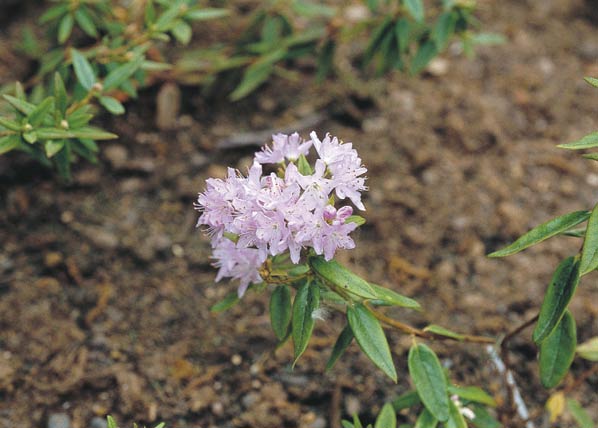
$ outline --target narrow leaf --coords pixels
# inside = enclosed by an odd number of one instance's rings
[[[425,15],[424,14],[424,6],[422,0],[404,0],[403,2],[405,7],[408,12],[417,22],[422,23],[424,20]]]
[[[385,334],[379,322],[375,317],[362,303],[347,308],[347,317],[349,324],[359,346],[372,362],[396,383],[397,381],[397,375]]]
[[[138,55],[131,61],[123,64],[119,66],[110,72],[106,77],[103,82],[103,87],[104,91],[109,91],[109,90],[117,88],[133,75],[140,67],[144,61],[143,55]]]
[[[35,127],[39,126],[43,121],[46,115],[52,111],[54,107],[54,97],[49,97],[45,99],[29,114],[27,119],[29,124]]]
[[[569,311],[565,311],[564,315],[559,323],[550,335],[541,343],[539,359],[540,375],[541,381],[545,388],[550,388],[554,387],[560,383],[567,373],[574,358],[577,341],[575,321],[573,317]]]
[[[449,402],[449,417],[446,423],[446,428],[467,428],[467,423],[463,415],[460,411],[456,404],[451,400]]]
[[[210,309],[211,312],[218,313],[226,310],[232,307],[240,301],[237,290],[228,294],[224,299],[217,303],[213,305]]]
[[[480,403],[492,407],[496,407],[497,403],[495,399],[479,387],[475,386],[460,387],[452,385],[448,385],[448,390],[449,394],[456,395],[462,399],[468,401]]]
[[[115,420],[114,420],[112,416],[108,415],[107,418],[107,424],[108,428],[118,428]]]
[[[358,215],[351,215],[344,221],[347,223],[354,223],[358,225],[356,226],[361,226],[365,224],[366,223],[366,219],[365,218]]]
[[[421,400],[416,390],[414,390],[403,394],[398,397],[392,401],[392,405],[396,412],[400,412],[401,410],[415,406],[420,404]]]
[[[583,154],[582,157],[591,160],[598,161],[598,153],[590,153],[586,154]]]
[[[596,204],[589,219],[586,231],[585,236],[580,264],[580,275],[582,276],[598,268],[598,204]]]
[[[333,348],[332,352],[326,365],[326,372],[332,369],[340,357],[346,350],[352,341],[354,337],[353,333],[349,325],[346,325],[340,334]]]
[[[366,299],[377,299],[378,295],[372,286],[368,282],[339,264],[339,263],[333,260],[327,262],[322,256],[310,258],[310,263],[315,272],[327,281],[347,292]]]
[[[430,332],[437,335],[446,337],[454,339],[460,341],[464,339],[464,335],[454,332],[436,324],[432,324],[425,327],[424,331]]]
[[[59,44],[64,44],[71,34],[73,27],[74,23],[74,19],[72,14],[68,13],[68,14],[64,15],[59,24],[58,31],[58,36],[57,36]]]
[[[115,134],[96,128],[92,127],[82,127],[84,128],[74,129],[69,132],[75,137],[78,138],[88,138],[96,140],[105,140],[117,138],[119,137]]]
[[[417,51],[412,61],[411,66],[411,73],[415,75],[421,72],[438,53],[436,45],[433,40],[428,40],[421,45]]]
[[[288,286],[280,285],[275,288],[271,296],[269,310],[270,308],[270,318],[272,327],[275,334],[279,340],[283,340],[287,335],[287,333],[291,319],[291,292]]]
[[[81,7],[75,11],[74,16],[75,19],[80,28],[89,36],[93,38],[98,38],[98,32],[91,16],[88,10],[83,7]]]
[[[7,119],[2,117],[0,117],[0,126],[2,126],[7,129],[13,131],[20,132],[22,127],[20,124],[12,120]]]
[[[54,20],[68,12],[69,4],[61,4],[52,7],[47,10],[39,19],[39,23],[44,24],[53,20]]]
[[[71,180],[71,170],[70,166],[71,158],[71,153],[70,146],[68,141],[66,141],[63,149],[58,152],[53,158],[54,163],[59,174],[64,180],[69,181]]]
[[[17,110],[25,115],[29,115],[35,109],[35,105],[27,102],[16,97],[7,94],[3,94],[3,98],[7,101]]]
[[[551,394],[547,401],[545,406],[549,413],[549,421],[552,425],[560,418],[563,413],[565,409],[565,397],[563,391],[558,391],[552,394]]]
[[[568,257],[560,263],[555,272],[548,287],[541,307],[537,324],[534,330],[532,338],[536,344],[539,344],[548,337],[560,321],[570,301],[574,294],[580,279],[579,270],[579,261],[573,257]]]
[[[503,425],[496,420],[488,411],[485,407],[479,404],[473,403],[468,406],[474,411],[475,417],[470,423],[477,428],[503,428]]]
[[[0,155],[10,151],[18,147],[20,144],[21,138],[17,135],[11,135],[0,138]]]
[[[591,85],[595,87],[598,87],[598,80],[597,78],[589,77],[584,77],[584,80]]]
[[[171,31],[174,36],[180,44],[186,45],[190,42],[192,35],[192,31],[191,26],[182,20],[178,20],[174,25]]]
[[[191,9],[185,16],[185,18],[195,21],[209,20],[223,17],[229,15],[229,11],[225,9],[215,8],[200,8],[196,9]]]
[[[418,417],[415,424],[414,428],[435,428],[438,424],[438,420],[432,415],[428,409],[424,408]]]
[[[577,211],[552,219],[534,228],[519,238],[510,245],[502,249],[489,254],[488,257],[502,257],[512,255],[561,233],[587,220],[590,216],[590,211]]]
[[[457,19],[456,14],[451,11],[447,11],[439,16],[433,29],[431,36],[435,43],[439,51],[443,49],[454,32]]]
[[[395,32],[395,38],[396,38],[399,49],[402,53],[406,52],[409,46],[410,25],[408,20],[404,18],[401,18],[397,20],[394,30]]]
[[[80,84],[87,90],[91,90],[92,86],[96,82],[96,78],[92,67],[88,60],[80,53],[75,49],[71,47],[71,56],[75,73]]]
[[[44,146],[46,154],[48,158],[52,158],[55,154],[62,150],[65,144],[65,140],[59,140],[55,141],[53,140],[49,140],[44,143]]]
[[[413,309],[421,309],[421,305],[416,301],[408,297],[402,295],[390,289],[374,284],[370,283],[370,285],[373,289],[378,299],[383,301],[391,305]]]
[[[383,407],[381,411],[376,419],[375,423],[374,428],[397,428],[397,418],[394,409],[390,403],[386,403]]]
[[[416,344],[411,347],[409,352],[408,361],[409,372],[412,378],[421,399],[425,406],[432,414],[437,419],[442,422],[446,422],[449,418],[449,402],[447,381],[437,356],[430,348],[423,344]]]
[[[594,361],[594,362],[598,361],[598,337],[594,337],[577,346],[576,350],[580,357],[590,361]]]
[[[115,115],[119,115],[124,113],[125,109],[123,105],[116,99],[112,97],[106,96],[99,96],[98,100],[103,107],[111,113]]]
[[[579,426],[579,428],[595,428],[595,425],[587,411],[583,409],[579,402],[574,399],[569,399],[565,402],[567,403],[567,408],[569,412]]]
[[[312,316],[313,312],[319,307],[319,289],[316,284],[312,284],[311,281],[306,281],[297,291],[293,305],[292,322],[292,335],[294,346],[294,365],[306,349],[314,328],[314,319]]]
[[[65,87],[64,82],[60,74],[57,71],[54,76],[54,96],[55,100],[56,108],[60,113],[60,117],[64,117],[67,107],[67,95]]]
[[[585,136],[579,140],[569,143],[563,144],[556,146],[558,147],[566,149],[576,150],[594,148],[598,147],[598,131]]]

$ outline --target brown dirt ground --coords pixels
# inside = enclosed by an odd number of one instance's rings
[[[364,81],[351,88],[334,82],[321,87],[294,82],[274,82],[257,96],[232,106],[221,100],[206,101],[195,88],[185,88],[177,131],[158,131],[154,124],[155,90],[147,90],[140,103],[131,103],[127,116],[106,123],[122,137],[105,145],[100,166],[78,165],[75,184],[65,187],[23,157],[0,157],[0,427],[43,427],[53,412],[67,412],[74,428],[88,427],[92,417],[113,414],[121,423],[167,421],[168,427],[275,428],[339,426],[335,416],[357,410],[368,417],[386,400],[410,388],[405,374],[394,386],[353,345],[331,373],[323,374],[324,363],[343,321],[338,313],[318,324],[312,344],[296,368],[290,369],[292,352],[289,344],[273,353],[276,343],[269,326],[266,295],[250,294],[228,313],[213,315],[207,309],[235,287],[225,283],[214,285],[208,243],[196,230],[192,204],[206,177],[222,174],[227,164],[245,169],[252,149],[217,151],[215,142],[236,133],[289,125],[315,111],[324,118],[315,130],[328,131],[356,145],[368,169],[367,223],[356,236],[358,249],[343,253],[340,259],[374,282],[385,284],[419,300],[426,307],[423,315],[397,311],[395,316],[419,326],[432,322],[475,334],[500,335],[537,312],[548,280],[559,259],[576,251],[580,243],[573,238],[553,240],[505,260],[488,260],[485,255],[547,218],[595,204],[598,185],[597,165],[554,147],[598,129],[596,117],[597,93],[582,82],[583,75],[598,75],[598,18],[594,0],[481,1],[479,16],[485,29],[507,35],[508,44],[480,49],[477,58],[468,59],[450,53],[442,57],[448,69],[416,79],[398,75]],[[457,383],[483,385],[500,398],[501,384],[483,349],[476,345],[433,344]],[[528,329],[512,345],[516,376],[529,407],[540,410],[548,394],[539,384],[534,350]],[[598,274],[585,277],[572,304],[582,341],[598,334]],[[572,393],[594,414],[598,414],[598,376],[591,377]],[[389,334],[399,373],[405,373],[409,337]],[[590,365],[576,360],[569,383]],[[18,78],[22,70],[5,68],[4,79]]]

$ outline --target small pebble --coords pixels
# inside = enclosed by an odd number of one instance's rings
[[[49,416],[47,424],[47,428],[70,428],[71,424],[69,416],[65,413],[54,413]]]
[[[95,417],[91,420],[90,427],[91,428],[107,428],[107,423],[106,419],[99,417]]]
[[[231,361],[233,365],[237,366],[241,364],[242,362],[242,358],[240,355],[236,354],[232,356]]]

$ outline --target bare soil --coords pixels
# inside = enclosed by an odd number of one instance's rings
[[[430,73],[418,78],[397,75],[321,85],[276,80],[245,101],[230,106],[223,96],[206,99],[197,88],[183,88],[182,109],[173,131],[159,131],[155,124],[156,87],[143,92],[140,102],[130,103],[126,116],[106,120],[105,126],[120,135],[119,141],[104,143],[100,165],[78,164],[73,185],[63,186],[50,173],[21,156],[2,156],[0,165],[0,427],[46,427],[50,414],[67,413],[73,428],[89,428],[92,418],[112,413],[121,424],[167,422],[167,427],[272,428],[339,428],[338,418],[358,410],[367,420],[387,400],[411,388],[406,373],[406,354],[412,338],[389,332],[400,381],[394,386],[353,345],[331,373],[323,373],[326,359],[342,325],[342,315],[331,313],[327,322],[318,322],[311,346],[293,371],[290,343],[275,351],[276,340],[269,326],[268,294],[248,294],[238,306],[223,314],[211,314],[208,309],[236,286],[215,282],[208,242],[195,228],[196,216],[192,204],[207,177],[223,175],[228,164],[245,171],[254,147],[222,150],[216,143],[237,134],[272,128],[286,128],[311,115],[321,119],[314,129],[353,142],[368,168],[367,224],[356,234],[357,249],[341,254],[341,260],[372,281],[384,284],[421,301],[425,312],[393,311],[393,316],[421,327],[431,322],[469,333],[499,336],[536,314],[550,276],[560,259],[579,250],[578,238],[557,238],[508,259],[492,260],[484,256],[545,220],[570,211],[592,207],[598,193],[598,165],[555,147],[598,129],[597,92],[581,81],[584,75],[598,76],[598,18],[595,1],[568,0],[480,1],[479,16],[485,30],[503,33],[509,40],[503,46],[481,48],[472,60],[450,51]],[[433,343],[457,383],[482,385],[500,400],[504,391],[484,348],[476,345]],[[547,421],[541,410],[549,393],[540,386],[531,331],[526,329],[511,345],[516,378],[529,407]],[[598,273],[585,276],[571,307],[577,321],[579,341],[598,335]],[[570,392],[594,415],[598,415],[598,376],[593,375]],[[28,67],[0,64],[0,80],[20,79]],[[19,19],[0,29],[0,50],[5,49]],[[590,365],[576,359],[567,386]]]

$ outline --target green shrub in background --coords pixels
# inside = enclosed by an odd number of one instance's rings
[[[126,112],[122,102],[136,97],[138,89],[161,78],[175,79],[185,84],[195,84],[211,88],[234,87],[229,96],[231,102],[244,98],[274,76],[297,77],[293,68],[298,58],[310,58],[315,66],[315,75],[319,81],[335,73],[335,54],[339,45],[359,39],[367,40],[364,50],[357,54],[356,61],[365,69],[373,63],[378,74],[395,69],[414,74],[421,72],[434,57],[444,50],[452,37],[458,37],[468,53],[475,44],[501,41],[496,36],[475,34],[472,30],[478,25],[473,15],[475,2],[471,0],[444,0],[425,7],[422,0],[368,1],[361,12],[363,16],[355,26],[345,23],[346,7],[334,7],[316,2],[295,0],[258,2],[247,17],[234,10],[201,6],[194,0],[146,0],[125,8],[109,0],[60,0],[53,3],[38,20],[47,31],[47,37],[39,41],[31,30],[25,30],[20,50],[38,62],[37,72],[24,87],[17,85],[10,95],[4,94],[5,105],[0,107],[0,154],[15,150],[24,151],[44,165],[54,167],[63,179],[70,180],[70,166],[79,156],[95,163],[98,150],[97,141],[118,136],[91,126],[99,106],[115,116]],[[173,64],[166,63],[160,48],[172,39],[184,45],[192,41],[192,23],[226,18],[227,27],[240,21],[242,30],[223,42],[197,50],[190,50]]]

